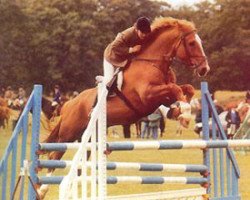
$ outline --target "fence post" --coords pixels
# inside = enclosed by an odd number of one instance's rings
[[[37,183],[38,180],[36,172],[36,169],[38,165],[38,157],[36,153],[39,144],[40,126],[40,120],[42,92],[42,86],[40,85],[35,85],[34,88],[34,93],[32,105],[32,135],[31,146],[30,157],[32,164],[31,162],[30,172],[31,178],[34,183]],[[36,199],[36,194],[34,190],[31,185],[30,183],[29,185],[29,200],[33,200]]]
[[[106,182],[107,174],[106,167],[107,163],[106,156],[104,153],[106,150],[106,144],[107,140],[106,136],[107,132],[107,108],[106,106],[107,100],[106,98],[100,103],[102,104],[99,117],[98,118],[98,165],[98,200],[106,200],[107,194],[107,186]],[[103,83],[100,83],[98,86],[98,94],[99,98],[101,93],[105,88],[107,86]]]
[[[201,83],[202,99],[202,134],[203,140],[209,141],[209,112],[208,103],[206,99],[205,93],[208,93],[208,87],[207,82],[203,82]],[[210,156],[209,149],[204,149],[203,152],[203,164],[207,166],[209,173],[210,171]],[[207,189],[207,190],[208,195],[211,191],[210,184]],[[209,174],[207,178],[208,182],[209,184],[210,182],[210,176]]]

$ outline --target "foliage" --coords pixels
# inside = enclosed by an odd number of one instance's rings
[[[230,0],[217,0],[214,4],[204,1],[193,7],[182,7],[177,10],[172,8],[166,3],[157,1],[143,0],[57,0],[46,1],[40,0],[35,1],[23,0],[21,5],[5,2],[0,4],[1,15],[0,20],[0,66],[1,70],[0,79],[0,85],[10,85],[17,86],[22,85],[29,88],[36,83],[42,83],[48,91],[56,83],[62,85],[64,90],[81,90],[94,85],[94,77],[102,73],[102,66],[103,52],[107,44],[113,40],[117,33],[131,26],[139,16],[145,15],[152,19],[160,15],[187,19],[195,22],[203,41],[205,50],[211,67],[211,73],[206,79],[209,83],[212,90],[219,89],[244,90],[249,88],[250,71],[249,66],[250,60],[249,52],[250,45],[249,36],[250,18],[248,14],[250,10],[249,3],[245,0],[234,1]],[[191,83],[198,87],[200,79],[194,78],[192,74],[183,68],[178,67],[177,72],[179,83]]]

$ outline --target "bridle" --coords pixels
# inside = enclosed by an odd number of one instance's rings
[[[155,59],[137,58],[133,58],[132,61],[142,61],[149,62],[153,65],[152,66],[159,68],[159,64],[158,66],[157,63],[163,63],[167,62],[170,63],[175,62],[183,64],[188,67],[192,69],[196,69],[202,65],[207,59],[206,56],[195,56],[191,54],[188,50],[186,39],[187,36],[196,32],[196,30],[192,30],[192,31],[186,33],[182,33],[182,34],[179,38],[179,39],[172,50],[170,55],[164,54],[162,59]],[[184,46],[186,57],[187,55],[188,61],[186,62],[183,61],[177,57],[177,52],[182,42]],[[191,59],[195,57],[196,58],[202,58],[202,59],[198,64],[192,63],[192,61]]]
[[[192,69],[196,69],[201,65],[207,60],[206,56],[197,56],[191,55],[190,51],[188,51],[188,48],[187,43],[185,38],[189,35],[193,33],[196,33],[196,30],[192,30],[192,31],[182,34],[182,36],[181,36],[179,41],[174,49],[175,53],[174,51],[174,56],[172,57],[175,62],[178,62],[183,64],[184,62],[176,57],[177,51],[180,46],[181,42],[183,42],[185,53],[188,59],[188,64],[187,66]],[[196,64],[192,63],[191,57],[192,58],[203,58],[200,63]]]

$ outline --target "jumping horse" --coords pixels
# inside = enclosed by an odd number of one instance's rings
[[[123,71],[124,83],[123,81],[122,92],[130,102],[141,114],[136,113],[121,100],[118,96],[107,98],[107,122],[108,126],[115,125],[122,125],[136,122],[142,117],[150,114],[161,105],[169,106],[178,101],[189,101],[194,93],[193,87],[189,85],[178,86],[172,79],[170,67],[173,61],[177,59],[186,65],[189,69],[194,70],[198,76],[205,76],[210,69],[202,45],[201,40],[198,35],[194,24],[188,21],[171,18],[156,18],[152,24],[152,32],[143,45],[140,52],[132,59]],[[50,143],[55,142],[61,143],[66,142],[73,142],[79,139],[89,123],[89,115],[97,95],[97,88],[92,88],[83,91],[75,98],[65,103],[61,111],[60,120],[48,137],[44,142]],[[51,152],[48,158],[58,160],[63,156],[64,152]]]

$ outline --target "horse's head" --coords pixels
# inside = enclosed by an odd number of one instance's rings
[[[196,31],[194,24],[188,21],[184,20],[179,20],[172,18],[157,18],[152,25],[152,30],[151,37],[151,51],[147,53],[152,57],[158,58],[163,56],[163,60],[164,60],[171,64],[171,61],[178,60],[185,64],[188,68],[196,70],[197,75],[202,76],[206,75],[210,69],[203,49],[201,40]],[[151,59],[153,63],[153,61],[158,59]],[[159,58],[158,61],[162,61]]]
[[[175,57],[179,58],[181,61],[185,63],[188,68],[193,69],[195,70],[198,76],[205,76],[208,72],[210,69],[202,46],[202,42],[200,38],[194,29],[193,30],[186,32],[181,33],[181,37],[177,43],[176,49],[176,53]]]

